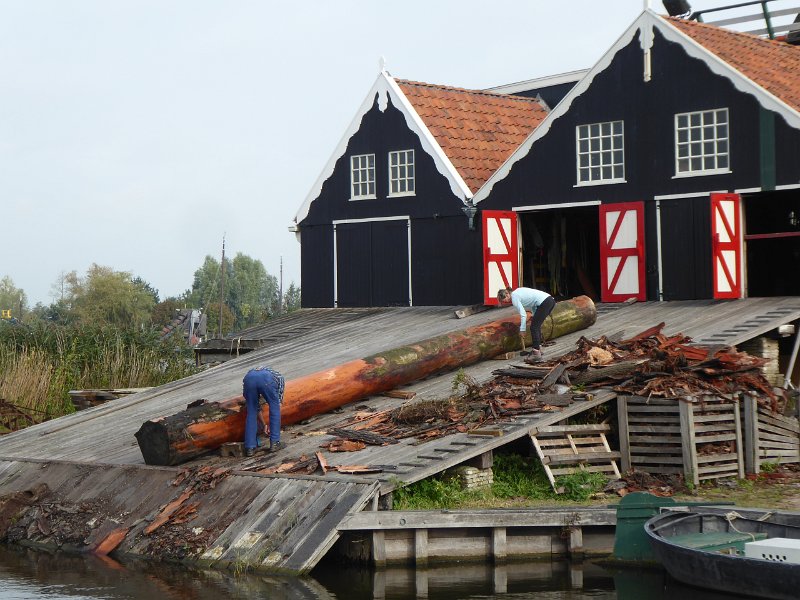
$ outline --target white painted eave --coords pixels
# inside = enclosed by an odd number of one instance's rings
[[[387,107],[389,98],[395,107],[399,109],[404,116],[408,127],[418,135],[423,150],[431,156],[439,172],[448,180],[453,194],[465,203],[472,197],[472,192],[393,78],[387,71],[382,70],[335,149],[295,216],[292,226],[299,224],[308,214],[311,204],[319,197],[324,183],[333,173],[336,163],[345,153],[350,140],[359,130],[364,116],[373,108],[377,95],[379,110],[384,111]]]

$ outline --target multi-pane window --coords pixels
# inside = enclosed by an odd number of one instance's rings
[[[355,155],[351,156],[351,179],[352,199],[375,198],[375,154],[366,154],[364,155]]]
[[[577,161],[577,184],[601,182],[619,182],[624,181],[624,132],[623,121],[608,122],[580,125],[576,127]]]
[[[728,109],[718,109],[714,110],[675,114],[676,167],[676,174],[706,174],[716,172],[727,172],[729,168],[729,128]]]
[[[400,151],[394,151],[389,153],[389,173],[390,195],[402,195],[413,194],[415,191],[415,181],[414,150],[404,150]]]

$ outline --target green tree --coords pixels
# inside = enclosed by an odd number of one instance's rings
[[[292,281],[284,294],[283,301],[283,313],[289,313],[301,308],[301,289],[293,283]]]
[[[122,327],[137,327],[150,324],[150,316],[157,302],[157,295],[153,296],[153,288],[140,279],[134,280],[130,273],[115,271],[109,267],[93,264],[88,270],[85,277],[80,277],[73,271],[65,276],[65,295],[58,303],[68,322],[116,325]]]
[[[243,329],[265,321],[272,313],[271,300],[278,290],[278,283],[275,277],[268,274],[264,266],[261,262],[239,252],[233,259],[230,287],[229,301],[231,309],[236,317],[235,329]]]
[[[224,332],[243,329],[265,321],[277,310],[278,283],[275,277],[267,273],[263,263],[239,252],[232,260],[225,258],[224,285],[224,303],[233,316],[233,321],[229,329],[223,328]],[[213,317],[211,313],[211,304],[219,304],[222,275],[221,262],[210,256],[206,256],[203,265],[195,272],[192,287],[185,295],[187,305],[196,308],[201,308],[208,315],[209,333],[218,329],[219,312]]]
[[[151,314],[151,321],[155,326],[160,327],[168,325],[175,317],[178,310],[184,307],[184,302],[176,298],[168,298],[163,301],[156,304]]]
[[[208,338],[220,338],[234,330],[235,317],[233,313],[227,305],[223,305],[222,316],[222,334],[219,333],[219,311],[220,303],[210,303],[206,312],[207,316],[207,322]]]
[[[27,297],[24,291],[16,287],[12,279],[8,276],[4,276],[0,281],[0,311],[10,311],[10,313],[2,313],[17,319],[21,319],[28,309],[27,302]]]

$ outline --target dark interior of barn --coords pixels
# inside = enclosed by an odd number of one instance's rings
[[[744,228],[746,247],[747,296],[758,297],[800,295],[800,190],[784,190],[773,192],[753,194],[744,197]]]
[[[597,206],[557,209],[520,213],[522,285],[547,291],[557,299],[586,295],[599,302],[600,278],[600,267],[597,249],[599,245],[599,227]]]

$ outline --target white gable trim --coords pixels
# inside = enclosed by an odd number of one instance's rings
[[[609,66],[618,51],[627,46],[642,26],[643,17],[647,15],[646,11],[621,35],[615,43],[569,92],[565,96],[561,101],[529,135],[520,146],[500,167],[474,195],[473,201],[476,205],[490,194],[494,184],[506,177],[515,163],[525,157],[529,152],[534,142],[546,135],[555,120],[567,113],[573,101],[587,90],[595,77]]]
[[[631,42],[634,36],[641,30],[643,38],[652,36],[652,30],[657,29],[667,40],[681,45],[689,56],[703,61],[716,74],[728,78],[737,90],[753,95],[762,106],[783,116],[789,126],[800,129],[800,113],[698,43],[693,39],[676,28],[666,19],[647,8],[620,37],[616,42],[547,116],[520,146],[475,194],[473,200],[475,204],[488,197],[494,185],[508,175],[514,164],[528,154],[534,142],[546,135],[555,120],[567,112],[573,101],[587,90],[595,77],[609,66],[617,53]],[[648,39],[642,39],[642,47],[646,52]]]
[[[376,95],[378,95],[378,108],[382,111],[386,110],[390,97],[394,106],[402,112],[409,128],[419,136],[423,150],[433,157],[438,171],[447,178],[454,195],[464,202],[472,197],[472,193],[462,178],[393,78],[384,70],[379,75],[338,144],[295,216],[294,224],[300,223],[308,214],[312,202],[319,197],[324,183],[333,173],[337,161],[344,155],[350,139],[359,131],[363,117],[374,107]]]

